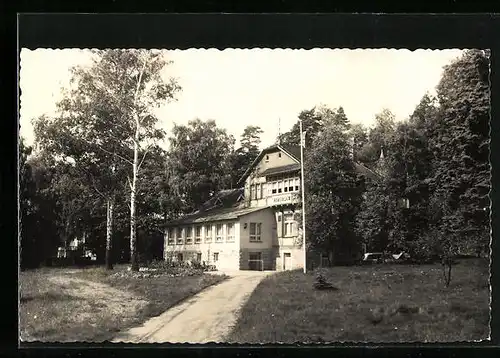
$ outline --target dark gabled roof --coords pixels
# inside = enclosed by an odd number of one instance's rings
[[[198,212],[193,214],[187,215],[181,218],[167,223],[166,226],[169,227],[177,226],[187,224],[202,223],[227,220],[236,219],[242,216],[258,211],[268,209],[268,207],[246,208],[242,208],[234,207],[232,208],[224,208],[214,209],[209,211],[203,212]]]
[[[202,212],[216,208],[225,208],[234,207],[239,202],[240,196],[244,195],[244,188],[238,188],[232,189],[222,190],[213,195],[214,196],[203,204],[201,206],[195,213]]]
[[[241,184],[248,176],[251,171],[255,166],[262,159],[265,154],[278,150],[282,151],[288,155],[293,159],[300,165],[300,146],[287,145],[275,144],[262,150],[252,163],[247,169],[240,179],[239,178],[238,184]]]
[[[278,147],[288,154],[294,159],[298,162],[300,163],[301,161],[300,146],[283,144],[279,144]]]
[[[267,169],[259,174],[262,176],[266,176],[284,173],[300,170],[300,164],[296,163],[293,164],[271,168]]]

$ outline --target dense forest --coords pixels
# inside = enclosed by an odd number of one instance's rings
[[[153,109],[163,103],[174,100],[183,87],[174,80],[165,81],[159,73],[171,63],[165,62],[160,52],[128,50],[95,51],[93,66],[73,69],[71,86],[58,104],[57,116],[34,118],[35,144],[33,148],[20,141],[21,264],[23,268],[37,267],[56,254],[58,246],[67,247],[72,238],[85,236],[87,246],[96,252],[99,261],[111,267],[115,262],[131,262],[135,270],[139,263],[161,258],[163,253],[163,224],[195,209],[221,189],[234,187],[245,170],[259,153],[261,128],[248,125],[240,136],[240,147],[235,148],[236,139],[212,120],[195,119],[186,125],[175,125],[170,134],[160,129]],[[352,123],[342,108],[315,107],[298,113],[307,134],[305,153],[306,231],[310,249],[332,252],[335,261],[364,249],[375,251],[405,251],[419,263],[437,257],[445,259],[461,254],[488,255],[490,235],[490,192],[489,135],[490,126],[489,55],[484,51],[470,50],[445,67],[434,97],[425,93],[409,118],[397,120],[389,109],[381,109],[372,128]],[[299,145],[300,140],[298,121],[289,131],[281,135],[280,142]],[[369,179],[355,170],[359,163],[378,174],[377,179]],[[160,144],[165,138],[168,150]]]

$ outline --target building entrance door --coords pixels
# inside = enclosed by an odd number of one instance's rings
[[[263,269],[263,264],[261,252],[255,252],[249,254],[249,269],[251,270],[262,271]]]
[[[284,253],[283,268],[285,270],[291,270],[291,253]]]

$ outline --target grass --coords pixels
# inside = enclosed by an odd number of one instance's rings
[[[490,298],[488,262],[477,260],[463,260],[453,268],[450,287],[444,287],[441,265],[386,265],[339,267],[322,270],[326,279],[340,290],[320,291],[312,289],[315,279],[314,273],[304,274],[300,271],[283,272],[266,278],[258,286],[243,309],[240,317],[229,339],[230,342],[253,343],[280,342],[284,343],[307,342],[450,342],[488,339],[490,313],[489,306]]]
[[[197,274],[190,276],[172,276],[162,273],[148,277],[141,274],[131,273],[126,270],[126,266],[117,266],[112,272],[98,267],[81,269],[47,268],[20,272],[20,304],[19,308],[20,336],[23,341],[67,342],[72,341],[101,341],[110,340],[120,331],[141,324],[149,318],[159,315],[174,305],[207,287],[220,282],[227,277],[221,275]]]

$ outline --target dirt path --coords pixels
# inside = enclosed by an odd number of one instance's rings
[[[224,342],[224,338],[229,334],[237,319],[239,311],[259,282],[270,273],[264,272],[237,272],[233,273],[225,273],[233,277],[226,281],[203,291],[160,315],[149,320],[141,326],[126,331],[118,335],[112,342],[147,343],[162,343],[166,342],[173,343],[193,343]]]
[[[122,290],[117,289],[105,284],[76,278],[70,277],[66,273],[56,276],[47,277],[48,279],[67,294],[88,301],[92,306],[92,312],[77,312],[82,321],[88,317],[82,317],[95,315],[95,309],[100,310],[104,314],[111,316],[122,316],[128,312],[128,315],[134,315],[136,311],[144,307],[148,302],[138,296]]]

